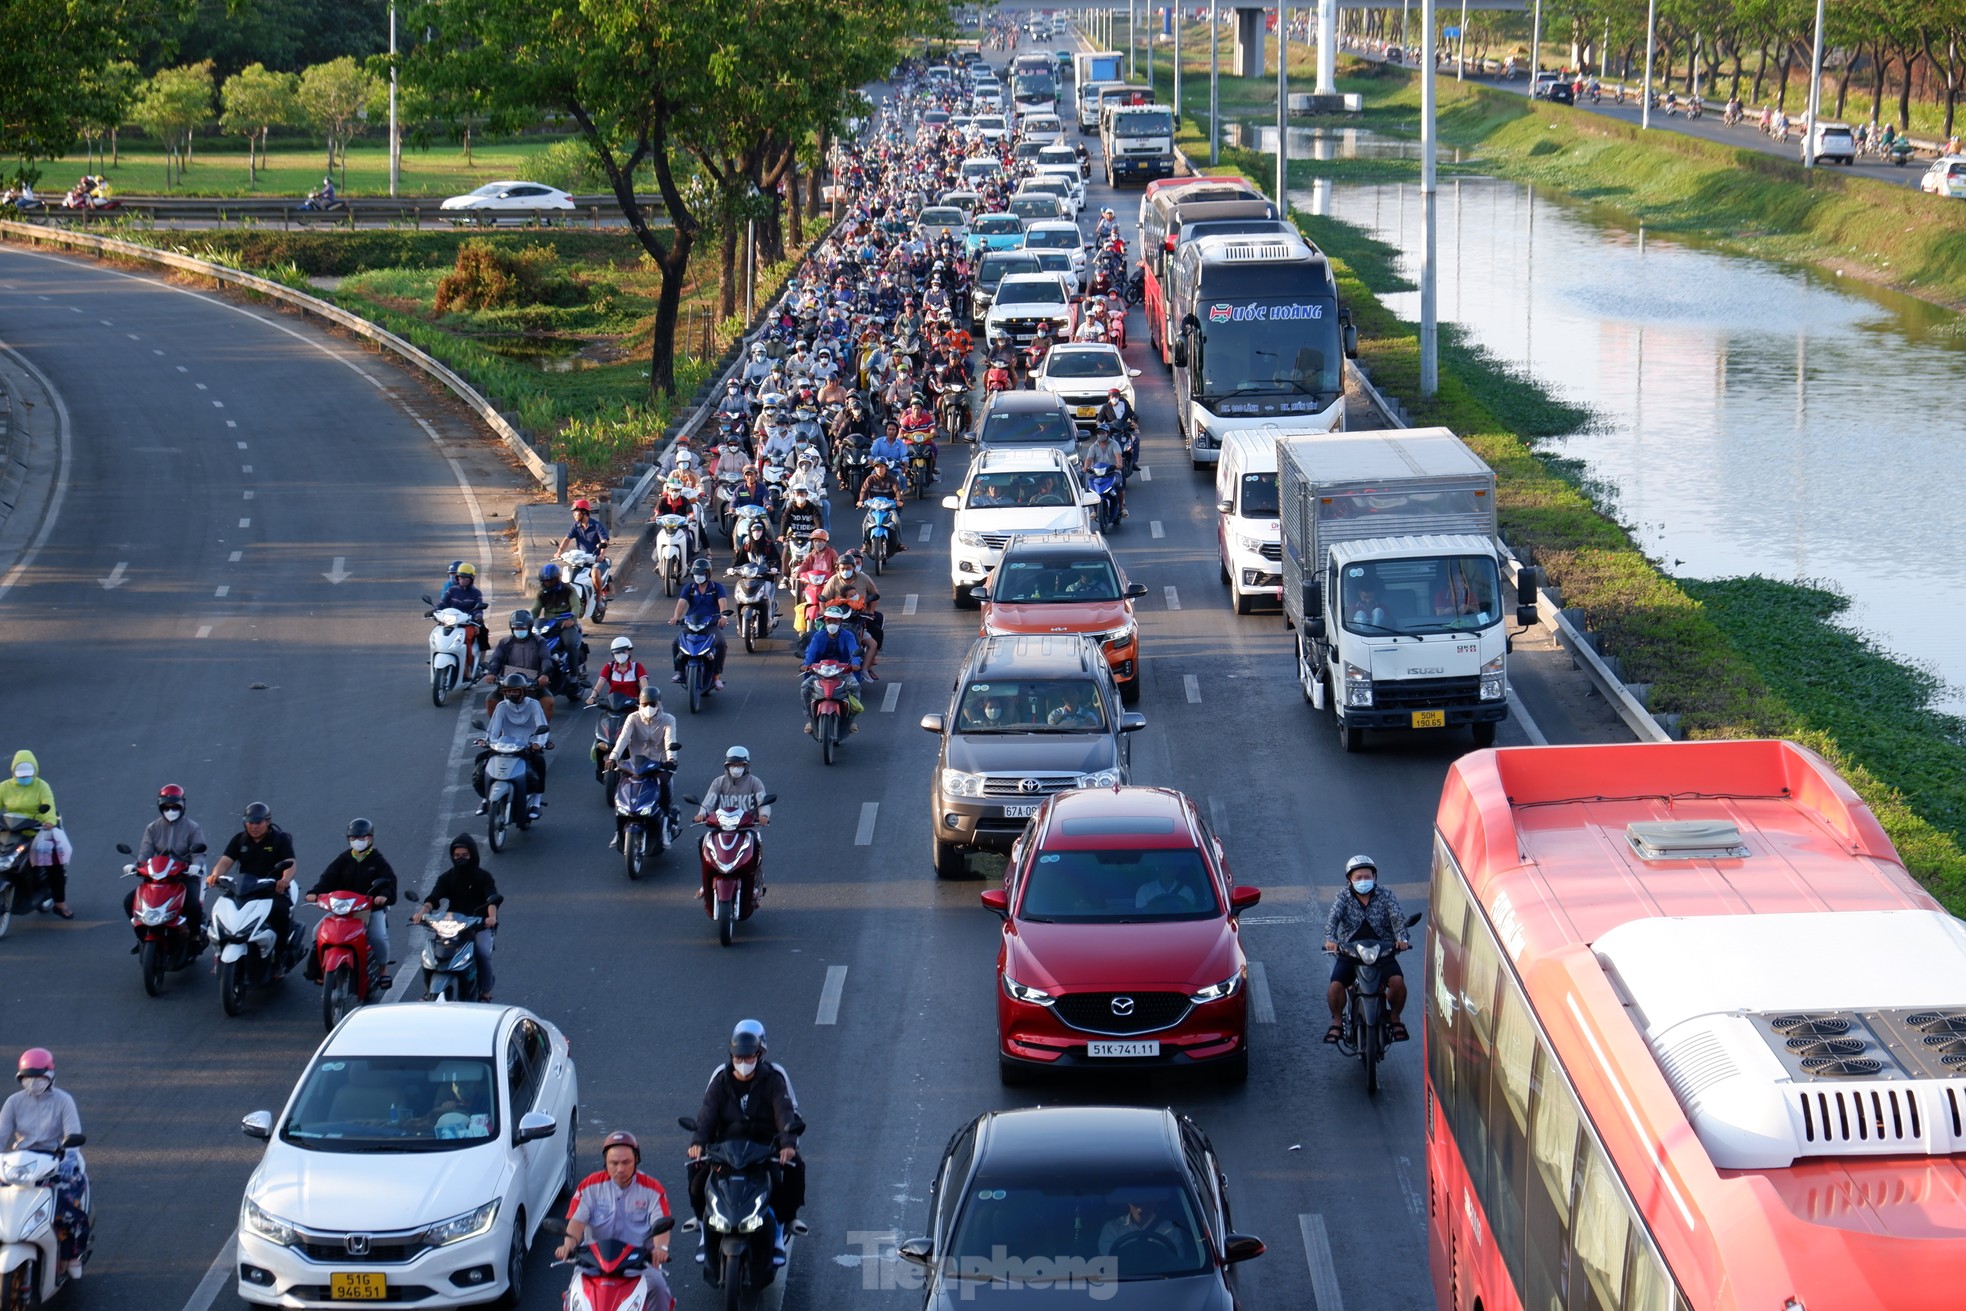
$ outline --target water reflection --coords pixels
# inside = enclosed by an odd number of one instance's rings
[[[1419,159],[1421,146],[1417,140],[1384,136],[1358,127],[1291,127],[1287,136],[1291,160],[1390,159]],[[1275,154],[1276,127],[1273,119],[1269,121],[1227,122],[1223,123],[1223,145],[1230,147],[1246,147],[1264,153]],[[1440,159],[1460,162],[1460,148],[1442,148]]]
[[[1469,177],[1442,181],[1438,312],[1496,357],[1600,414],[1602,424],[1549,443],[1554,453],[1577,459],[1615,498],[1615,513],[1670,571],[1695,578],[1745,575],[1826,581],[1854,599],[1849,620],[1898,654],[1934,668],[1952,687],[1943,709],[1966,711],[1966,570],[1959,567],[1958,482],[1966,467],[1966,412],[1938,398],[1966,394],[1966,319],[1935,306],[1849,282],[1649,236],[1596,211],[1507,182]],[[1341,185],[1293,193],[1293,203],[1363,226],[1402,250],[1402,273],[1417,279],[1421,213],[1415,185]],[[1417,320],[1417,292],[1386,297],[1395,313]]]

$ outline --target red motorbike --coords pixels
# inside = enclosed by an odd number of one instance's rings
[[[811,734],[821,746],[824,763],[830,766],[847,732],[853,713],[847,705],[846,680],[852,672],[852,666],[830,659],[823,659],[810,667],[809,672],[816,682],[816,691],[811,710]]]
[[[707,915],[716,923],[720,943],[726,947],[732,943],[736,924],[749,919],[757,908],[762,866],[762,838],[756,831],[759,824],[758,811],[735,805],[723,805],[701,822],[708,830],[700,842],[701,895]],[[759,801],[759,807],[770,805],[777,798],[769,793]],[[700,805],[699,798],[686,796],[684,801]]]
[[[319,900],[328,912],[315,928],[314,951],[319,972],[312,974],[322,986],[323,1020],[330,1032],[349,1012],[371,1000],[384,964],[371,954],[368,932],[369,911],[387,903],[387,898],[379,895],[379,886],[366,895],[343,891],[325,895]]]
[[[186,910],[188,891],[186,881],[193,876],[190,861],[162,852],[140,863],[125,865],[124,874],[140,880],[131,905],[131,924],[138,943],[133,952],[138,955],[145,993],[153,997],[161,994],[165,974],[187,968],[202,950],[203,942]],[[118,844],[116,849],[125,856],[134,854],[128,844]],[[207,848],[201,843],[191,849],[192,856],[203,853]]]
[[[794,614],[795,631],[801,644],[808,641],[821,625],[821,616],[825,607],[820,598],[821,591],[831,577],[830,572],[816,569],[799,571],[799,595]]]

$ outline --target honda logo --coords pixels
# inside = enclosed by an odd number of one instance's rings
[[[1112,1012],[1115,1016],[1124,1017],[1129,1016],[1135,1011],[1135,1000],[1129,996],[1117,996],[1112,999],[1110,1004]]]
[[[1019,781],[1017,786],[1020,793],[1027,794],[1034,794],[1038,792],[1042,785],[1039,779],[1027,777]]]
[[[345,1247],[348,1254],[354,1256],[364,1256],[369,1254],[371,1245],[371,1235],[363,1233],[350,1233],[345,1238]]]

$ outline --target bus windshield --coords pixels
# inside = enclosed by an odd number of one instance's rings
[[[1336,304],[1327,297],[1303,301],[1203,302],[1197,306],[1201,350],[1194,394],[1222,413],[1307,412],[1342,392],[1342,349]]]
[[[1115,112],[1112,122],[1112,135],[1117,138],[1165,136],[1171,136],[1173,131],[1171,113],[1164,109],[1141,109]]]

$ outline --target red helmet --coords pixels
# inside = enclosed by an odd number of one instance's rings
[[[592,508],[591,503],[585,498],[575,500],[572,506],[572,510],[576,512],[583,511],[591,512]]]
[[[52,1077],[55,1072],[55,1064],[53,1054],[48,1049],[37,1047],[25,1050],[20,1056],[17,1067],[17,1079],[36,1077]]]
[[[181,786],[173,784],[167,784],[160,788],[158,795],[158,807],[160,811],[171,808],[185,809],[185,792]]]
[[[641,1159],[641,1150],[637,1139],[632,1133],[620,1129],[608,1135],[602,1142],[602,1155],[604,1162],[608,1151],[615,1146],[628,1146],[633,1152],[638,1166]]]

